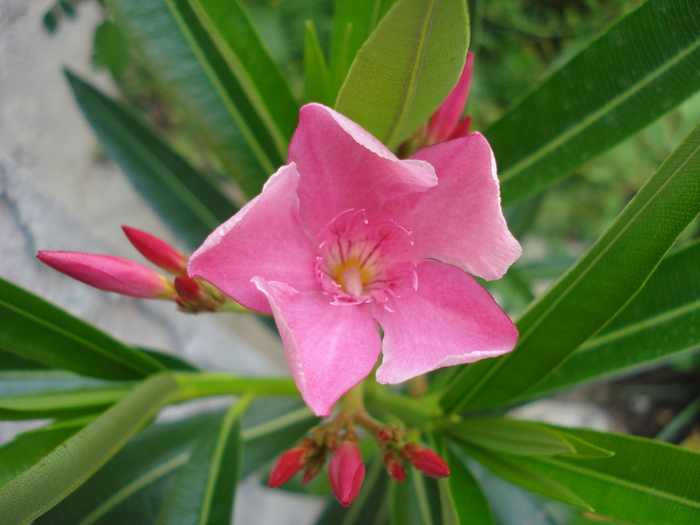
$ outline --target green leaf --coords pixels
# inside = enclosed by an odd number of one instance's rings
[[[504,206],[510,206],[554,183],[644,128],[681,103],[700,89],[700,78],[696,73],[700,68],[700,14],[695,0],[649,0],[616,24],[546,79],[485,132],[498,160],[501,182],[501,198]]]
[[[528,393],[528,398],[537,397],[590,381],[639,370],[684,353],[696,351],[700,345],[700,275],[697,270],[700,266],[700,240],[669,255],[660,265],[642,289],[618,315],[598,334],[582,345],[574,354],[549,376]]]
[[[169,373],[161,373],[146,379],[123,399],[87,426],[68,439],[30,468],[0,486],[0,506],[3,510],[3,517],[7,523],[24,524],[36,518],[54,506],[93,474],[151,419],[156,412],[178,392],[177,384]]]
[[[337,110],[362,126],[390,148],[396,147],[407,138],[434,113],[456,84],[465,63],[469,39],[468,18],[465,0],[398,0],[382,20],[357,54],[336,101]]]
[[[432,440],[435,445],[435,449],[447,462],[450,469],[450,475],[437,481],[439,489],[442,514],[442,525],[495,525],[494,517],[484,494],[479,484],[471,473],[466,467],[448,448],[444,440]]]
[[[200,439],[187,462],[177,473],[157,521],[157,525],[230,525],[233,517],[233,506],[236,487],[241,470],[242,450],[240,416],[249,403],[250,398],[243,398],[232,406],[215,431],[209,433]]]
[[[189,362],[177,355],[144,348],[138,348],[142,351],[160,363],[169,370],[181,372],[197,372],[201,370],[195,365]]]
[[[211,183],[184,159],[172,150],[156,135],[134,115],[76,76],[66,71],[71,87],[82,110],[104,146],[136,188],[152,205],[165,222],[193,249],[197,248],[210,232],[236,212],[236,207]]]
[[[436,521],[431,508],[431,501],[426,478],[413,468],[407,468],[405,481],[400,483],[393,479],[389,479],[389,525],[437,525],[440,521]]]
[[[700,523],[700,488],[697,482],[697,473],[700,468],[700,455],[668,444],[631,436],[567,428],[562,430],[600,447],[615,451],[615,456],[603,459],[583,459],[561,457],[517,458],[519,464],[542,475],[554,478],[577,493],[594,507],[597,514],[611,518],[640,525],[666,525],[674,523]]]
[[[542,474],[521,464],[522,456],[508,456],[492,452],[463,441],[457,441],[458,445],[469,455],[491,471],[509,481],[539,494],[562,501],[578,508],[591,511],[593,507],[562,483],[559,483],[559,478]]]
[[[473,444],[479,447],[499,453],[528,456],[533,455],[537,456],[541,455],[545,456],[576,452],[576,450],[569,442],[560,435],[543,426],[528,422],[511,420],[500,418],[467,418],[446,428],[448,432],[456,438]]]
[[[387,506],[385,499],[387,484],[387,477],[385,473],[381,454],[375,454],[374,458],[370,463],[361,489],[357,497],[349,507],[342,507],[333,496],[328,499],[328,504],[324,512],[315,523],[315,525],[381,525],[386,523]]]
[[[219,156],[227,169],[250,197],[259,193],[265,180],[285,160],[286,142],[296,122],[296,105],[283,78],[264,48],[247,15],[237,1],[217,2],[190,0],[108,0],[108,7],[170,90],[188,110],[192,121],[200,126],[203,136]]]
[[[700,124],[685,139],[666,160],[604,234],[573,267],[533,303],[517,322],[520,337],[515,350],[499,358],[484,360],[470,366],[453,381],[441,399],[442,406],[447,412],[467,408],[482,408],[509,402],[525,394],[575,351],[579,346],[608,322],[641,288],[679,235],[700,210]]]
[[[336,5],[331,43],[331,72],[335,87],[333,94],[333,99],[341,87],[349,68],[357,53],[384,15],[393,4],[395,0],[337,0]]]
[[[315,28],[312,20],[308,20],[306,23],[304,59],[304,103],[317,102],[329,106],[333,104],[333,96],[330,76],[323,52],[321,48]]]
[[[163,369],[162,365],[148,356],[115,340],[108,335],[34,295],[0,278],[0,348],[51,367],[63,368],[82,374],[108,379],[136,379]]]
[[[71,417],[101,410],[115,403],[121,399],[135,386],[130,382],[100,387],[96,387],[67,390],[57,390],[4,397],[0,398],[0,419],[9,420]]]
[[[205,413],[173,422],[158,423],[144,430],[136,436],[85,483],[56,506],[37,520],[35,525],[120,525],[128,521],[132,525],[153,525],[168,492],[172,487],[175,475],[190,459],[196,445],[210,435],[216,435],[226,411],[219,411]]]

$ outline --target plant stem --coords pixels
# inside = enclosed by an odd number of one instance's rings
[[[201,397],[215,395],[248,394],[255,396],[273,395],[288,396],[298,396],[299,393],[293,380],[289,378],[269,378],[237,376],[232,374],[220,373],[196,373],[185,372],[173,374],[180,389],[176,402]]]

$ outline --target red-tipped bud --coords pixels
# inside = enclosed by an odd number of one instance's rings
[[[365,468],[360,450],[356,443],[345,441],[338,446],[329,464],[329,480],[333,492],[340,504],[344,506],[349,506],[356,497],[360,490],[365,474]]]
[[[179,276],[181,277],[176,277],[174,283],[175,289],[179,296],[186,302],[193,303],[198,301],[200,297],[200,286],[195,280],[189,277]]]
[[[140,298],[155,298],[174,299],[176,295],[172,285],[165,276],[152,269],[135,262],[115,256],[56,251],[40,251],[37,256],[45,264],[79,281],[100,289]]]
[[[384,464],[386,468],[388,474],[393,478],[400,482],[404,482],[406,476],[406,472],[404,466],[402,462],[396,455],[393,451],[390,451],[385,454],[384,459]]]
[[[307,451],[303,448],[298,447],[294,447],[283,454],[278,460],[272,470],[269,478],[268,485],[271,488],[275,488],[289,481],[305,464],[305,456]]]
[[[150,261],[169,272],[178,275],[187,275],[187,258],[168,243],[146,232],[127,226],[121,226],[129,240],[139,252]]]
[[[449,468],[445,461],[437,454],[431,450],[414,443],[407,443],[400,451],[401,456],[423,474],[430,477],[437,478],[441,478],[449,476],[450,472]]]

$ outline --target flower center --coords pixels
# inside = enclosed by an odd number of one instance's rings
[[[397,296],[398,287],[406,282],[415,282],[414,264],[410,261],[410,251],[412,243],[408,238],[411,233],[392,222],[384,220],[367,220],[364,210],[347,210],[332,220],[320,234],[321,256],[318,257],[316,268],[317,277],[324,291],[333,297],[333,304],[356,304],[373,301],[385,303],[390,296]]]

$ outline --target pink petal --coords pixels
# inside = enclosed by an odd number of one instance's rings
[[[434,261],[427,261],[418,266],[418,290],[410,292],[392,302],[393,313],[381,308],[375,308],[375,316],[384,330],[383,351],[383,361],[376,374],[378,383],[399,383],[416,376],[443,367],[466,363],[500,355],[512,350],[519,334],[511,321],[495,302],[488,292],[469,275],[454,266]]]
[[[428,137],[431,144],[448,140],[456,129],[464,111],[469,92],[472,75],[474,57],[471,51],[467,55],[465,66],[456,86],[435,113],[430,121],[428,131]]]
[[[317,416],[328,417],[339,398],[368,375],[376,363],[381,346],[378,328],[366,305],[331,305],[328,296],[319,292],[301,293],[284,283],[267,281],[256,277],[253,281],[268,298],[281,336],[293,377],[305,402]]]
[[[308,104],[301,109],[299,124],[290,144],[289,161],[297,164],[301,178],[299,184],[300,215],[311,233],[315,235],[339,214],[350,209],[365,209],[369,218],[374,217],[387,199],[414,192],[421,192],[436,185],[437,181],[433,168],[428,164],[419,160],[399,160],[380,142],[357,124],[331,109],[319,104]]]
[[[298,200],[296,193],[299,175],[294,163],[281,167],[266,183],[261,194],[251,201],[229,220],[216,229],[190,259],[188,272],[191,277],[202,277],[248,308],[271,314],[269,302],[251,281],[255,275],[270,280],[286,282],[302,292],[319,288],[314,272],[317,248],[308,237],[298,215]]]
[[[418,258],[433,258],[456,265],[473,274],[488,280],[500,278],[521,253],[520,245],[509,231],[500,206],[500,196],[494,156],[485,138],[476,132],[466,137],[434,145],[419,151],[413,156],[433,164],[440,181],[437,186],[421,194],[410,195],[397,199],[388,206],[387,215],[412,232]]]

